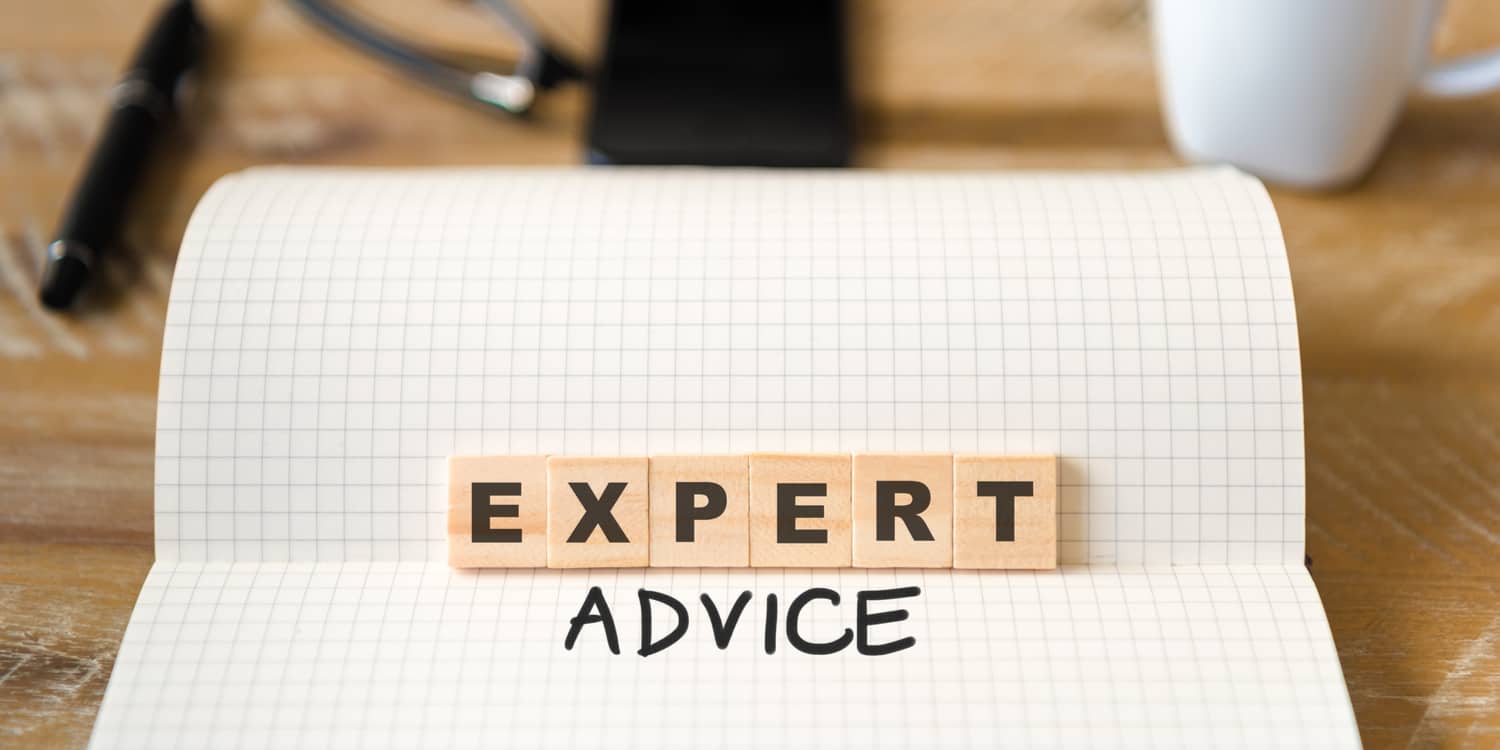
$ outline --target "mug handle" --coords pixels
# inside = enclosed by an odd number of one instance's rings
[[[1500,88],[1500,48],[1466,56],[1428,68],[1419,81],[1419,88],[1422,92],[1439,97],[1464,97],[1485,93]]]

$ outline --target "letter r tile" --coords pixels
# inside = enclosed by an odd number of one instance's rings
[[[513,567],[545,567],[547,563],[547,456],[455,456],[448,459],[448,549],[450,566],[457,568]]]
[[[952,566],[953,455],[949,454],[903,453],[857,453],[853,458],[853,563],[855,567],[900,567],[947,568]]]

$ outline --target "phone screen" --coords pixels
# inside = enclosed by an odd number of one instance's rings
[[[590,162],[618,164],[684,164],[726,166],[842,166],[848,164],[851,138],[841,2],[826,1],[690,2],[686,0],[614,0],[607,46],[596,83],[594,104],[588,132]]]

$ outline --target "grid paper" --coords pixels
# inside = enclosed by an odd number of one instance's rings
[[[1057,572],[988,574],[976,571],[619,569],[602,572],[529,570],[454,572],[441,563],[162,563],[157,564],[144,587],[95,731],[94,745],[125,748],[640,747],[764,746],[769,747],[1337,747],[1357,744],[1352,714],[1320,605],[1306,570],[1279,566],[1186,566],[1140,569],[1070,567]],[[908,621],[878,632],[881,639],[913,634],[920,646],[890,657],[797,654],[783,640],[772,657],[758,647],[766,592],[783,602],[814,583],[843,591],[917,584],[923,591]],[[705,591],[724,608],[743,589],[757,592],[726,652],[715,649],[701,607],[682,641],[659,654],[640,659],[635,592],[640,585],[669,593],[690,605]],[[610,656],[599,629],[586,630],[571,653],[561,646],[567,623],[592,583],[609,591],[624,655]],[[804,630],[822,641],[853,625],[850,601],[835,609],[824,603],[806,609]]]
[[[856,744],[856,698],[884,682],[934,712],[953,697],[1019,685],[1026,690],[942,723],[934,741],[982,744],[1019,731],[1036,740],[1199,742],[1328,729],[1343,743],[1358,743],[1326,624],[1302,565],[1304,501],[1300,365],[1288,267],[1275,215],[1260,183],[1227,169],[1107,174],[966,174],[673,170],[501,170],[389,171],[259,169],[220,180],[195,211],[178,261],[165,332],[158,415],[156,528],[158,564],[133,618],[93,741],[100,746],[220,743],[320,746],[349,737],[413,745],[356,725],[381,700],[448,686],[407,622],[385,647],[401,655],[401,670],[326,674],[326,659],[362,666],[346,631],[314,627],[294,661],[250,664],[248,684],[203,663],[218,640],[248,639],[248,654],[278,643],[239,606],[218,611],[223,596],[306,602],[332,589],[358,602],[391,600],[405,578],[436,599],[409,613],[448,627],[493,617],[498,587],[553,601],[520,614],[521,633],[479,643],[486,653],[512,642],[540,660],[519,672],[471,674],[481,691],[414,711],[395,728],[441,746],[459,730],[447,708],[493,697],[549,695],[548,708],[576,711],[559,687],[521,692],[527,672],[587,669],[626,713],[576,735],[533,726],[521,744],[714,737],[673,723],[684,709],[710,716],[730,674],[756,694],[748,709],[764,727],[728,739],[776,744],[801,707],[763,683],[767,678],[832,691],[830,709],[808,717],[809,741]],[[1184,673],[1180,653],[1137,650],[1084,660],[1083,620],[1046,634],[1046,666],[1017,677],[1012,663],[964,668],[920,663],[941,654],[941,639],[912,655],[823,657],[816,675],[783,655],[719,663],[685,648],[667,660],[559,658],[561,631],[590,577],[630,598],[642,571],[497,573],[476,579],[445,569],[446,456],[457,454],[615,454],[752,452],[756,450],[1050,453],[1060,456],[1059,551],[1069,570],[1055,578],[928,571],[922,606],[937,612],[961,593],[989,624],[938,617],[911,626],[924,634],[957,633],[968,649],[1016,649],[1017,595],[1103,590],[1127,575],[1161,607],[1201,589],[1246,602],[1271,589],[1289,598],[1263,619],[1223,606],[1193,612],[1188,634],[1165,612],[1132,607],[1105,640],[1160,635],[1226,659],[1239,634],[1270,642],[1301,633],[1292,692],[1273,662],[1235,663],[1229,687]],[[855,582],[882,572],[697,572],[706,591],[733,585],[763,593],[788,580]],[[284,689],[314,667],[332,713],[289,723]],[[1114,674],[1167,674],[1172,700],[1125,695]],[[1234,708],[1185,713],[1176,685]],[[1076,696],[1060,653],[1075,653],[1086,695]],[[180,697],[216,696],[223,711],[183,710]],[[639,704],[641,684],[673,689],[658,707]],[[182,640],[176,614],[192,615],[199,641]],[[882,712],[877,741],[903,737]],[[511,724],[564,716],[531,710]],[[1038,618],[1070,609],[1050,599]],[[344,722],[331,741],[320,721]],[[376,630],[400,624],[381,614]]]
[[[1288,268],[1273,210],[1258,181],[1229,171],[1074,176],[668,171],[527,171],[373,172],[272,170],[231,177],[213,188],[193,218],[177,268],[164,339],[156,462],[158,556],[168,560],[437,560],[444,556],[446,457],[457,454],[611,454],[859,450],[1059,454],[1060,556],[1065,563],[1301,563],[1304,498],[1300,367]]]

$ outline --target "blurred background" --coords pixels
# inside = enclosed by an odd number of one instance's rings
[[[75,745],[86,740],[129,609],[151,559],[152,445],[161,330],[176,249],[192,207],[215,178],[260,164],[407,165],[582,164],[590,90],[571,86],[542,97],[526,120],[497,115],[425,89],[322,33],[285,2],[200,2],[212,39],[179,123],[169,132],[129,216],[103,301],[67,317],[47,313],[35,302],[40,260],[125,62],[158,6],[145,0],[0,0],[0,381],[0,651],[0,744]],[[1402,113],[1374,169],[1346,190],[1318,193],[1272,187],[1290,252],[1302,337],[1308,447],[1309,553],[1334,631],[1364,738],[1372,747],[1500,742],[1500,335],[1500,95],[1461,101],[1415,98]],[[1150,4],[1139,0],[938,0],[919,2],[849,2],[846,38],[856,167],[936,169],[1112,169],[1180,166],[1163,121],[1151,44]],[[349,6],[413,41],[479,55],[513,55],[520,50],[485,8],[458,0],[358,0]],[[516,1],[554,46],[590,67],[602,50],[607,4],[591,0]],[[1447,57],[1500,44],[1500,8],[1484,0],[1449,2],[1436,29],[1434,55]],[[36,468],[58,455],[77,458],[64,474]]]

